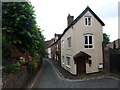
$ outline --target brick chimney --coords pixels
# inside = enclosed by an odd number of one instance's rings
[[[73,22],[74,18],[74,16],[71,16],[69,13],[67,18],[68,26]]]

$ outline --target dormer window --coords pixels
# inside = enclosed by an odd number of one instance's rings
[[[91,17],[90,16],[86,16],[85,19],[85,25],[87,26],[91,26]]]

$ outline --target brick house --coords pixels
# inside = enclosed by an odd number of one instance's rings
[[[61,34],[56,34],[55,32],[54,36],[55,38],[54,39],[54,43],[50,46],[51,48],[51,59],[59,63],[60,63],[61,57],[61,43],[59,39],[59,36],[60,38]]]

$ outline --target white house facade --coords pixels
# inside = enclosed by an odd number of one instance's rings
[[[72,21],[64,31],[62,35],[61,36],[61,65],[64,69],[68,71],[72,74],[77,75],[75,74],[87,73],[85,74],[90,73],[99,72],[103,67],[103,54],[102,50],[103,32],[103,28],[104,24],[96,14],[88,7],[76,18],[76,19]],[[70,15],[69,16],[70,18]],[[72,17],[73,19],[73,16]]]

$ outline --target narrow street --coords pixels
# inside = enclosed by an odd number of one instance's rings
[[[44,60],[42,70],[41,69],[40,75],[36,82],[35,83],[32,88],[118,88],[118,81],[110,78],[106,78],[108,77],[104,78],[91,80],[81,81],[69,81],[65,80],[56,72],[56,68],[54,66],[49,60],[45,59]]]

